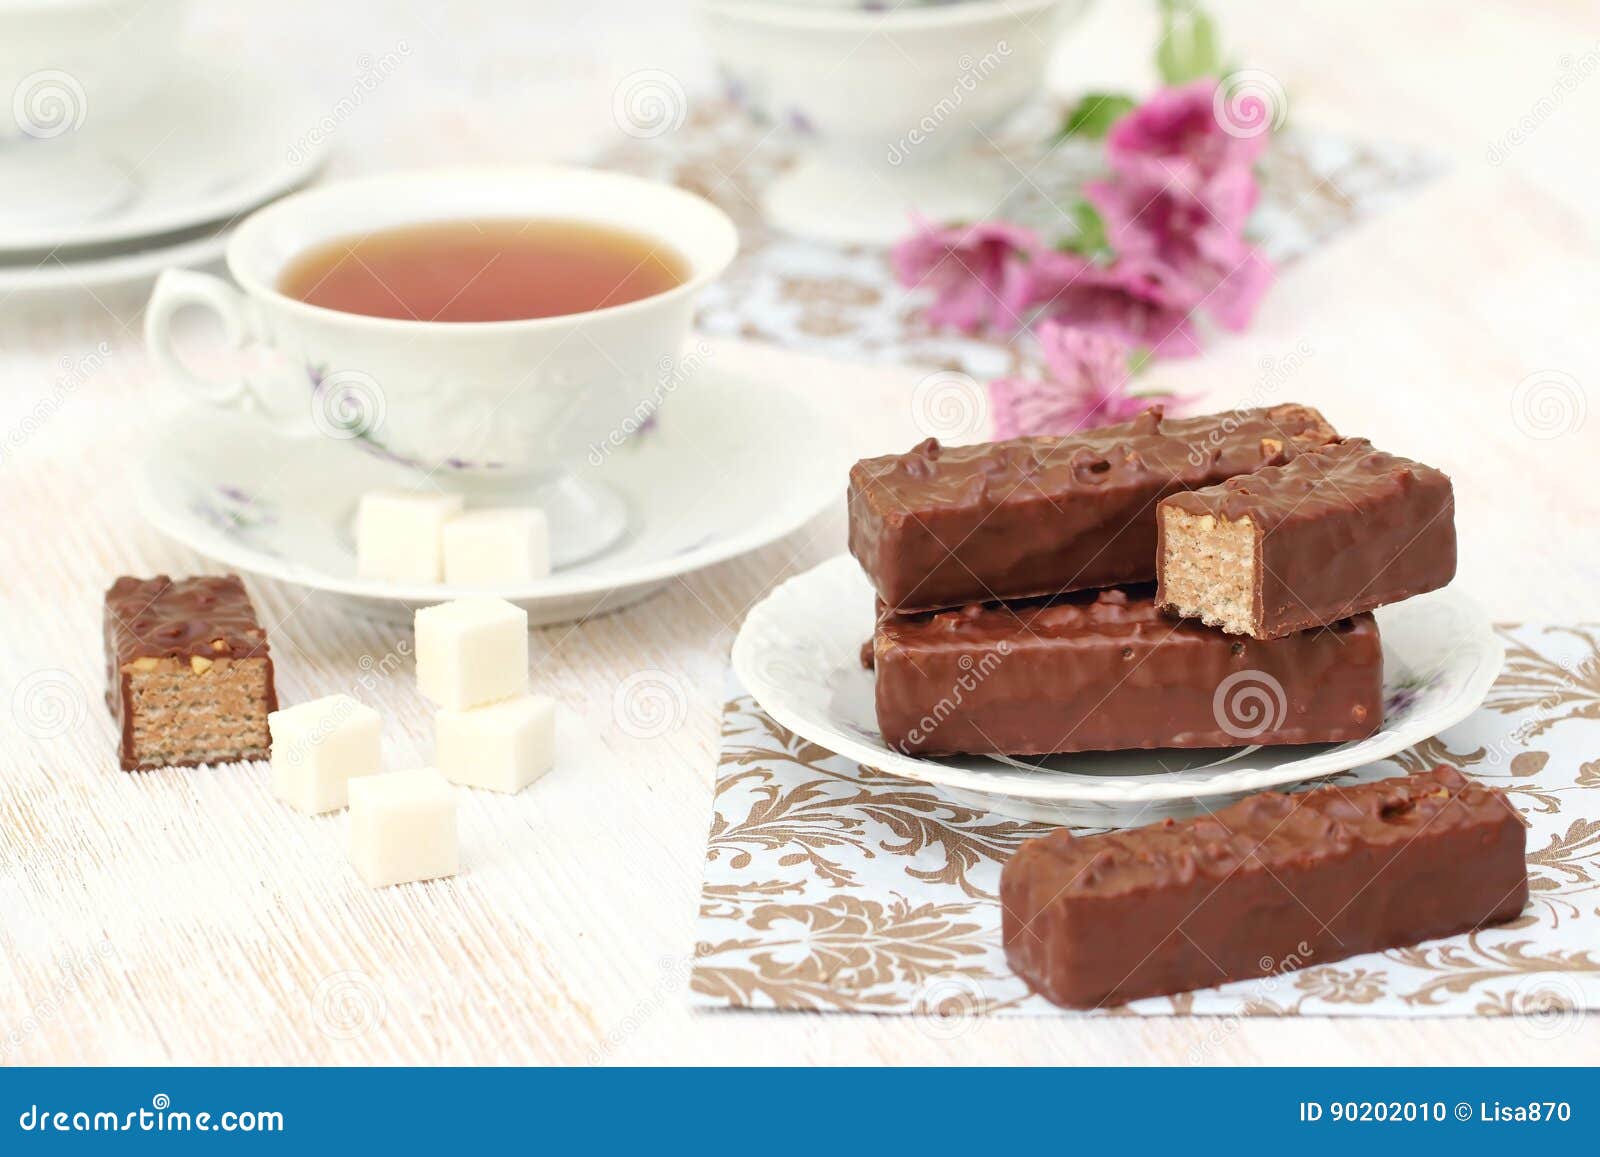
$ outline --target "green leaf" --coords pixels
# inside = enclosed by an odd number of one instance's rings
[[[1156,49],[1156,66],[1163,82],[1168,85],[1181,85],[1203,77],[1221,75],[1223,67],[1216,23],[1204,9],[1188,0],[1160,0],[1162,38]]]
[[[1114,255],[1110,245],[1103,220],[1097,210],[1088,202],[1081,199],[1073,204],[1071,212],[1075,229],[1073,234],[1057,242],[1057,250],[1075,253],[1097,262],[1109,261]]]
[[[1074,136],[1089,140],[1101,140],[1117,120],[1137,106],[1133,97],[1117,93],[1087,93],[1067,112],[1057,136],[1058,140]]]
[[[1171,86],[1181,83],[1177,78],[1185,66],[1179,54],[1179,46],[1172,31],[1166,31],[1156,49],[1156,65],[1163,84]]]
[[[1220,76],[1223,70],[1216,26],[1213,18],[1202,9],[1196,8],[1193,13],[1193,20],[1191,32],[1191,63],[1194,70],[1193,79],[1203,76]]]

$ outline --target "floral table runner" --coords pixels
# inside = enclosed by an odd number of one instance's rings
[[[729,272],[704,291],[697,325],[704,333],[751,339],[856,360],[921,364],[963,372],[981,380],[1016,373],[1032,356],[1030,345],[1004,336],[971,336],[931,327],[924,318],[925,296],[900,288],[884,250],[839,246],[785,236],[765,224],[758,205],[765,186],[795,160],[797,140],[790,129],[758,124],[728,101],[705,98],[692,103],[683,121],[664,124],[658,134],[631,139],[597,159],[601,165],[679,184],[717,203],[737,222],[742,250]],[[1278,133],[1260,165],[1262,200],[1251,223],[1262,250],[1277,266],[1286,266],[1436,174],[1436,165],[1413,150],[1347,141],[1291,129]],[[993,216],[1035,226],[1048,236],[1061,232],[1061,205],[1070,205],[1083,181],[1102,170],[1100,144],[1049,143],[1060,112],[1042,104],[1023,112],[994,147],[1017,165],[1016,189]]]
[[[913,1014],[940,1032],[987,1014],[1132,1015],[1526,1015],[1532,1031],[1554,1035],[1574,1027],[1584,1009],[1600,1007],[1600,626],[1502,626],[1508,649],[1507,665],[1480,711],[1441,735],[1386,761],[1333,777],[1329,782],[1354,782],[1422,770],[1444,761],[1506,789],[1527,824],[1531,902],[1518,921],[1477,933],[1090,1014],[1064,1012],[1030,994],[1006,966],[1000,944],[997,892],[1001,866],[1021,842],[1050,829],[952,803],[934,788],[863,767],[797,737],[769,719],[737,684],[727,701],[691,989],[698,1006]]]

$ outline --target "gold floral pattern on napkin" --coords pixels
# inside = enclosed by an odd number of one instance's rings
[[[796,159],[797,140],[790,129],[757,123],[726,99],[699,99],[676,130],[641,139],[630,138],[597,159],[602,165],[677,184],[718,204],[739,226],[742,250],[730,270],[703,292],[697,326],[708,334],[758,340],[854,360],[923,364],[988,378],[1015,373],[1030,358],[1029,343],[1016,343],[1007,335],[970,336],[930,327],[923,318],[924,296],[904,290],[895,279],[885,251],[868,247],[840,246],[782,235],[763,221],[759,202],[766,186]],[[1260,164],[1262,199],[1251,227],[1263,251],[1279,266],[1286,266],[1436,174],[1431,160],[1411,150],[1297,132],[1280,133]],[[1070,206],[1081,184],[1103,170],[1100,145],[1050,144],[1060,111],[1041,103],[1021,113],[998,142],[981,144],[979,152],[1003,153],[1019,172],[1013,192],[992,215],[1029,224],[1052,238],[1069,232],[1061,206]],[[974,163],[1009,164],[992,154]]]
[[[1051,829],[946,800],[936,789],[856,764],[795,736],[765,716],[738,687],[726,708],[691,991],[702,1006],[915,1014],[939,1032],[971,1016],[1009,1012],[1069,1015],[1030,994],[1006,967],[999,939],[999,869],[1020,842]],[[1587,626],[1506,626],[1507,664],[1483,708],[1457,727],[1383,762],[1332,778],[1344,782],[1381,778],[1446,762],[1505,788],[1527,821],[1531,902],[1521,917],[1505,926],[1209,990],[1150,1000],[1090,1015],[1527,1015],[1541,1032],[1563,1032],[1585,1008],[1600,1007],[1600,629]]]

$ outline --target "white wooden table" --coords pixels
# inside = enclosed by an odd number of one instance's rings
[[[150,419],[150,372],[137,337],[137,298],[80,296],[0,309],[0,1063],[500,1061],[646,1063],[1185,1063],[1201,1041],[1218,1061],[1246,1063],[1563,1063],[1597,1058],[1596,1024],[1545,1042],[1512,1020],[1331,1020],[993,1019],[950,1041],[928,1037],[912,1018],[688,1012],[683,963],[692,949],[727,649],[745,609],[775,583],[843,548],[838,511],[781,544],[684,580],[635,610],[536,634],[537,680],[567,711],[559,769],[524,796],[462,804],[468,871],[449,887],[368,893],[344,868],[341,818],[307,820],[270,802],[263,767],[125,775],[112,769],[112,728],[101,701],[100,594],[116,573],[187,573],[205,564],[139,524],[124,469]],[[1599,412],[1555,438],[1531,438],[1514,419],[1518,383],[1535,374],[1568,374],[1589,410],[1600,408],[1600,214],[1592,126],[1600,121],[1600,44],[1586,3],[1481,4],[1464,20],[1450,4],[1298,6],[1292,14],[1264,1],[1215,4],[1235,56],[1284,80],[1297,122],[1424,143],[1452,162],[1448,176],[1286,275],[1248,335],[1220,342],[1199,362],[1158,367],[1151,380],[1225,404],[1246,394],[1261,361],[1307,343],[1313,352],[1284,393],[1321,406],[1335,423],[1438,464],[1456,478],[1462,541],[1460,581],[1500,618],[1594,619],[1600,571]],[[209,5],[195,39],[338,99],[370,57],[406,47],[399,68],[341,124],[340,172],[457,160],[552,157],[606,143],[615,80],[640,67],[669,69],[693,91],[707,67],[677,6],[657,4],[317,5],[291,0],[241,14]],[[347,687],[363,653],[380,658],[404,636],[394,628],[341,616],[292,588],[251,584],[279,655],[280,692],[291,701]],[[1153,20],[1143,6],[1106,2],[1062,47],[1056,67],[1061,86],[1146,86]],[[909,437],[909,369],[839,371],[827,388],[862,405],[861,449],[901,449]],[[660,740],[632,740],[612,718],[616,686],[639,669],[663,670],[687,690],[684,723]],[[385,712],[391,763],[426,758],[428,721],[408,675],[368,696]],[[17,688],[41,671],[60,672],[62,734],[37,740],[8,711]],[[724,361],[760,372],[778,352],[730,349]]]

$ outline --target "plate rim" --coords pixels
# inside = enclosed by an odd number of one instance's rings
[[[315,179],[333,152],[332,133],[317,139],[307,139],[300,162],[290,162],[275,154],[273,164],[263,166],[230,191],[185,201],[174,207],[152,206],[151,211],[131,220],[121,216],[53,231],[41,226],[38,237],[0,236],[0,257],[37,250],[76,249],[98,245],[131,244],[210,224],[226,230],[252,211]],[[266,90],[282,98],[281,86],[271,83],[269,75],[254,67],[231,70],[220,69],[198,54],[185,51],[180,66],[184,83],[214,91],[225,88],[238,97],[237,108],[250,109],[253,97]],[[285,101],[286,107],[305,107],[306,101]],[[296,116],[296,120],[314,121],[314,117]],[[111,124],[104,130],[114,133],[118,125]],[[129,119],[137,119],[137,112],[128,112]]]
[[[408,604],[439,602],[467,594],[500,598],[526,605],[620,592],[657,584],[734,559],[775,542],[805,526],[841,497],[840,488],[821,482],[829,473],[819,469],[814,493],[802,497],[789,516],[775,516],[710,543],[621,570],[558,574],[522,584],[451,587],[444,584],[400,584],[330,575],[314,567],[260,553],[176,513],[157,499],[153,473],[164,459],[153,447],[140,457],[137,481],[137,503],[142,518],[160,533],[211,560],[245,572],[321,592],[383,602]],[[740,389],[786,394],[815,435],[813,441],[821,445],[847,446],[847,436],[835,419],[798,391],[770,381],[760,375],[736,375]],[[210,416],[224,413],[202,403],[189,403],[168,414],[159,425],[163,433],[181,422],[185,415],[196,411]],[[604,561],[604,553],[585,563]]]
[[[735,675],[763,712],[794,734],[858,763],[887,773],[953,790],[1035,803],[1118,805],[1198,800],[1284,787],[1379,762],[1458,723],[1479,709],[1504,665],[1505,645],[1477,601],[1463,591],[1449,588],[1451,598],[1487,629],[1476,636],[1481,649],[1477,668],[1451,708],[1440,711],[1437,726],[1430,722],[1426,736],[1404,736],[1398,732],[1356,761],[1340,759],[1340,747],[1254,771],[1223,787],[1126,777],[1102,785],[1052,777],[1042,770],[1037,791],[1024,791],[1010,783],[973,783],[973,772],[925,758],[878,750],[840,731],[821,736],[798,712],[789,710],[751,656],[762,615],[772,613],[769,604],[785,590],[825,570],[855,563],[848,553],[840,553],[778,585],[749,610],[732,645],[731,660]],[[1381,730],[1361,744],[1387,734]]]
[[[152,278],[168,268],[185,268],[209,265],[222,259],[232,235],[231,226],[218,231],[173,244],[105,257],[90,257],[80,260],[63,260],[53,254],[40,264],[24,269],[0,263],[0,293],[13,294],[78,289],[103,288]]]

